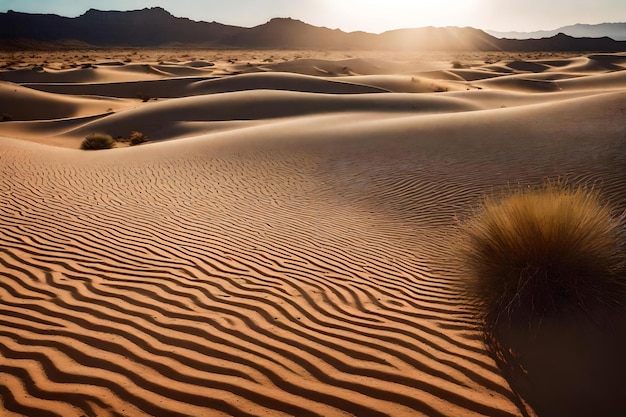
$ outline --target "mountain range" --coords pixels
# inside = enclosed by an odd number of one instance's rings
[[[590,37],[594,38],[605,37],[609,37],[615,40],[623,41],[626,40],[626,23],[603,23],[594,25],[586,24],[579,24],[561,27],[557,29],[529,32],[502,32],[487,30],[486,32],[498,38],[527,39],[534,39],[551,37],[561,33],[574,37]]]
[[[588,37],[578,38],[562,33],[553,34],[542,39],[502,39],[478,29],[453,27],[439,28],[429,27],[395,30],[377,34],[362,32],[346,32],[336,29],[313,26],[301,21],[288,18],[275,18],[264,24],[250,28],[227,25],[215,22],[200,22],[173,16],[163,8],[154,7],[140,10],[126,11],[103,11],[91,9],[79,17],[71,18],[48,14],[34,14],[10,11],[0,14],[0,49],[24,49],[29,45],[59,47],[63,45],[75,45],[106,47],[176,47],[237,48],[390,50],[509,51],[626,51],[626,41],[617,41],[608,37]]]

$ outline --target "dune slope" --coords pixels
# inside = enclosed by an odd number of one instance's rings
[[[0,123],[0,409],[4,415],[47,416],[497,416],[545,415],[550,398],[538,395],[520,398],[485,346],[480,325],[463,292],[463,276],[454,251],[457,222],[469,216],[483,195],[515,184],[528,185],[563,175],[576,183],[596,183],[620,211],[626,209],[626,181],[624,177],[626,90],[614,88],[599,91],[584,84],[580,91],[530,92],[524,89],[413,94],[403,93],[333,94],[261,89],[178,98],[140,104],[103,116],[58,120]],[[621,386],[568,386],[565,376],[550,380],[565,415],[620,410]],[[176,139],[105,151],[87,152],[76,149],[82,135],[94,130],[112,131],[117,125],[128,131],[138,125],[156,139]],[[625,360],[612,357],[612,373],[626,372]],[[26,97],[51,94],[22,87]],[[52,137],[60,146],[43,145]],[[510,108],[496,106],[501,98]]]

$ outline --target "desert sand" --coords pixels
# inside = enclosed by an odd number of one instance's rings
[[[0,123],[0,414],[4,416],[527,416],[618,415],[623,408],[625,362],[619,321],[610,332],[569,321],[546,323],[553,340],[528,344],[517,377],[490,354],[474,309],[463,294],[463,271],[455,252],[457,226],[471,215],[484,196],[511,187],[534,185],[548,178],[565,178],[575,184],[594,184],[618,210],[626,210],[626,55],[406,54],[281,51],[127,51],[35,52],[0,55],[0,113],[10,120]],[[144,132],[151,141],[136,147],[122,141],[112,150],[80,151],[83,138],[96,131],[125,139],[134,131]]]

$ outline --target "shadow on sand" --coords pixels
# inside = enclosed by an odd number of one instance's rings
[[[613,416],[624,415],[626,408],[626,310],[614,308],[610,311],[594,313],[592,317],[586,314],[562,315],[545,319],[539,324],[527,327],[486,324],[486,344],[502,373],[519,399],[540,417]],[[527,409],[523,411],[526,416],[534,414]]]

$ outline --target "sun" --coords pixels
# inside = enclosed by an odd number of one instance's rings
[[[361,30],[378,33],[386,30],[427,26],[473,26],[480,14],[482,0],[423,0],[415,1],[393,0],[328,0],[323,8],[324,18],[342,28],[349,30]]]

